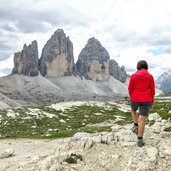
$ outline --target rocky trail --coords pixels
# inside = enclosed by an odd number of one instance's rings
[[[38,171],[81,171],[79,170],[88,171],[146,171],[150,170],[157,171],[171,171],[171,132],[162,131],[167,127],[171,126],[170,120],[165,120],[157,119],[155,123],[151,126],[146,126],[145,136],[144,138],[146,145],[141,148],[136,145],[137,136],[131,130],[132,125],[131,124],[123,126],[117,125],[113,125],[110,132],[105,132],[92,134],[81,132],[76,133],[73,137],[49,140],[47,139],[40,140],[30,139],[8,139],[0,140],[0,171]]]

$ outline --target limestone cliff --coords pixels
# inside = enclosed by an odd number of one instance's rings
[[[38,61],[38,53],[37,42],[33,41],[31,45],[28,46],[24,45],[22,52],[14,53],[14,66],[13,73],[21,74],[31,76],[37,76],[40,70],[41,76],[56,78],[64,76],[69,76],[73,75],[90,80],[99,81],[109,80],[111,76],[123,83],[126,81],[127,76],[124,66],[120,67],[114,59],[109,60],[111,59],[107,51],[101,44],[98,40],[94,38],[90,38],[85,46],[81,51],[78,58],[78,62],[74,63],[73,49],[73,45],[68,36],[67,38],[62,29],[57,29],[45,45],[42,51],[41,57]]]
[[[112,58],[109,62],[109,74],[121,82],[124,82],[122,83],[126,82],[127,74],[125,70],[125,67],[124,66],[120,67],[119,66],[117,62],[114,60]]]
[[[42,51],[42,54],[39,63],[39,67],[41,75],[48,77],[53,77],[68,76],[72,75],[74,63],[73,50],[73,45],[69,38],[70,37],[67,37],[62,29],[57,29],[59,30],[55,31],[51,38],[48,40],[44,47]]]
[[[78,72],[82,74],[86,79],[97,80],[108,80],[109,78],[109,58],[110,58],[108,53],[98,40],[93,37],[89,39],[86,45],[81,52],[78,58],[78,60],[76,64]]]
[[[14,54],[14,67],[12,73],[19,74],[21,74],[29,76],[37,76],[39,72],[38,69],[38,48],[37,41],[34,41],[29,45],[28,46],[25,44],[22,51]]]

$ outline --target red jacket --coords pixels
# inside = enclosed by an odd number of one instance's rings
[[[131,100],[135,102],[154,102],[155,88],[154,79],[152,75],[145,69],[140,69],[142,70],[137,70],[131,77],[129,82],[128,89]]]

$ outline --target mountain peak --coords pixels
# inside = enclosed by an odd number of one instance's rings
[[[156,83],[156,87],[162,90],[167,92],[171,92],[171,70],[169,70],[163,73],[157,78]]]
[[[13,73],[21,74],[31,76],[37,76],[39,72],[38,69],[38,47],[37,42],[35,39],[32,43],[27,46],[28,45],[24,44],[23,49],[22,51],[14,54],[14,68],[12,72]]]
[[[58,29],[53,33],[55,34],[64,33],[64,30],[62,29]]]
[[[87,43],[90,44],[96,44],[101,45],[100,41],[94,37],[90,38],[89,38]]]

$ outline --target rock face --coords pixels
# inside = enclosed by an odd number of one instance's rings
[[[89,39],[86,45],[81,52],[78,58],[78,60],[76,64],[78,72],[82,74],[86,79],[97,80],[108,80],[109,78],[109,58],[110,58],[108,53],[98,40],[93,37]]]
[[[110,57],[107,51],[101,44],[98,40],[94,38],[90,38],[85,46],[80,53],[77,63],[74,63],[73,49],[73,45],[68,36],[67,38],[62,29],[57,29],[51,37],[47,42],[42,50],[42,54],[40,59],[38,59],[38,51],[37,42],[33,41],[29,46],[24,45],[23,50],[20,52],[14,54],[14,68],[12,72],[14,74],[21,74],[29,76],[38,76],[40,70],[41,75],[49,78],[57,78],[65,76],[72,76],[70,75],[77,76],[90,80],[99,81],[108,81],[111,76],[123,83],[126,81],[127,75],[124,66],[120,67],[114,59],[110,60]]]
[[[119,66],[117,62],[115,60],[111,59],[109,62],[109,74],[115,78],[123,83],[126,81],[127,75],[125,69],[125,67],[124,66],[120,67]]]
[[[162,90],[167,92],[171,92],[171,70],[167,71],[169,72],[164,72],[161,76],[160,75],[156,81],[156,87]]]
[[[42,76],[51,77],[69,76],[72,75],[74,63],[73,50],[73,45],[69,38],[70,37],[67,37],[62,29],[57,29],[59,30],[55,31],[51,38],[48,40],[44,47],[42,51],[42,54],[39,62],[39,66],[40,72]]]
[[[25,44],[22,51],[14,54],[14,67],[12,73],[23,74],[23,75],[32,76],[37,76],[39,72],[38,69],[38,48],[37,41],[33,41],[30,46],[29,44],[28,46]]]

